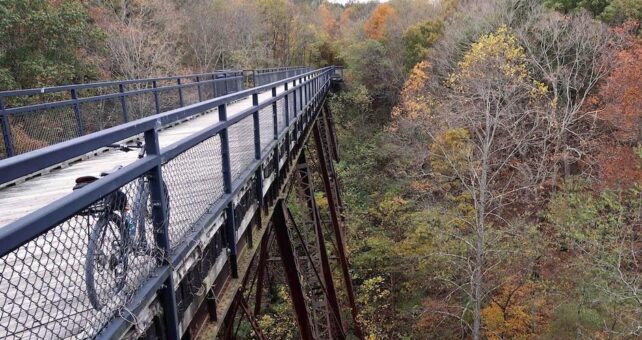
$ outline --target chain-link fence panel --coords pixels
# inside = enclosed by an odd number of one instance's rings
[[[7,151],[8,147],[9,146],[5,145],[5,136],[4,136],[2,123],[0,120],[0,159],[3,159],[7,157]]]
[[[144,177],[140,177],[108,195],[41,235],[0,259],[0,338],[14,339],[73,338],[92,338],[115,316],[125,312],[123,308],[136,290],[147,279],[157,263],[153,226],[151,222],[151,205],[149,197],[149,186]]]
[[[150,116],[156,114],[156,106],[154,93],[150,91],[151,92],[146,92],[128,93],[124,99],[127,112],[128,120],[131,121]],[[126,91],[141,91],[150,90],[154,87],[152,83],[132,83],[124,86]]]
[[[198,89],[197,85],[190,80],[185,80],[186,84],[190,84],[186,85],[181,89],[183,98],[183,106],[192,105],[190,104],[199,103]]]
[[[274,127],[273,106],[269,105],[259,110],[259,118],[260,134],[260,138],[261,150],[264,150],[274,139]]]
[[[287,116],[285,110],[285,98],[282,98],[277,101],[277,120],[278,132],[279,134],[283,131],[286,126],[286,122]]]
[[[233,181],[237,179],[244,169],[245,170],[255,159],[254,130],[253,116],[249,114],[249,116],[229,127],[228,132],[230,150],[231,176]]]
[[[176,109],[180,107],[180,98],[177,90],[163,90],[159,92],[161,93],[159,101],[160,101],[160,112],[165,112]]]
[[[79,104],[79,108],[84,126],[85,133],[90,133],[103,130],[123,123],[125,122],[122,108],[122,104],[119,98],[111,98],[109,99],[91,102],[87,102]]]
[[[221,198],[224,192],[220,137],[216,135],[191,148],[163,165],[163,177],[168,189],[169,195],[170,218],[169,231],[171,249],[181,243],[187,233],[209,209],[213,205]]]
[[[78,125],[74,111],[71,106],[63,106],[44,110],[30,111],[25,113],[15,114],[9,116],[10,129],[14,147],[16,154],[20,154],[74,138],[79,136]]]

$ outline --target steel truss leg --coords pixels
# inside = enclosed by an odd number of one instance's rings
[[[331,177],[336,178],[330,158],[326,152],[328,146],[325,142],[327,138],[322,139],[322,133],[326,133],[319,124],[320,120],[317,120],[313,129],[317,155],[323,179],[326,197],[328,201],[328,205],[337,245],[338,254],[344,279],[354,325],[355,334],[361,339],[363,338],[358,321],[358,311],[355,299],[353,287],[345,246],[345,240],[343,234],[343,224],[339,214],[338,195],[338,190],[336,190],[336,183],[331,183]]]
[[[316,243],[319,261],[323,278],[323,282],[327,303],[331,309],[328,313],[327,319],[329,324],[329,328],[333,333],[335,338],[341,339],[345,338],[344,330],[342,325],[341,314],[334,284],[323,232],[323,228],[318,209],[314,195],[314,190],[309,170],[304,151],[300,155],[297,165],[302,192],[308,208],[308,215],[313,224],[316,238]]]
[[[238,293],[239,304],[242,310],[248,319],[254,331],[256,336],[261,340],[266,340],[266,338],[262,332],[258,323],[253,313],[251,312],[247,302],[240,291]]]
[[[279,250],[284,267],[292,300],[294,307],[300,333],[302,339],[306,340],[310,340],[314,339],[313,333],[310,320],[306,306],[305,299],[301,283],[299,280],[299,275],[295,260],[295,256],[291,241],[288,232],[286,221],[286,214],[282,199],[279,199],[276,204],[272,220],[274,230]]]

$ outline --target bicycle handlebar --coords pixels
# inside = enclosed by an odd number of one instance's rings
[[[122,151],[127,152],[132,151],[132,149],[142,149],[145,147],[141,144],[143,143],[137,143],[136,145],[118,144],[110,144],[105,147],[120,149],[118,150]]]

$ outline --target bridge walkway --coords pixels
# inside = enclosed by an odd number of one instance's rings
[[[61,165],[53,169],[30,178],[24,178],[9,185],[3,184],[0,188],[0,228],[70,193],[74,184],[75,179],[81,176],[99,176],[101,172],[106,171],[120,165],[124,166],[133,162],[137,159],[137,150],[126,153],[119,150],[104,148],[97,152]],[[159,133],[160,148],[164,148],[204,128],[219,122],[217,108],[204,113],[191,117],[184,121],[167,127]],[[232,155],[236,154],[254,146],[252,140],[241,140],[241,134],[236,134],[230,140],[230,147]],[[232,117],[236,114],[252,106],[252,98],[247,97],[228,106],[228,116]],[[268,124],[260,124],[264,129],[261,134],[270,136],[272,127]],[[259,94],[259,101],[266,100],[273,95],[268,91]],[[277,90],[277,94],[281,94],[285,89],[281,85]],[[215,165],[220,167],[220,158],[215,158],[219,163]],[[261,119],[271,119],[262,114]],[[233,155],[232,159],[238,159]]]

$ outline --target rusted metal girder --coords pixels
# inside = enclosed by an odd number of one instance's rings
[[[331,310],[332,315],[328,315],[327,319],[330,324],[329,327],[336,338],[343,339],[345,336],[341,320],[341,314],[335,288],[324,237],[322,224],[314,195],[314,190],[304,150],[299,157],[297,166],[301,183],[301,187],[306,204],[308,208],[308,215],[313,224],[316,238],[317,251],[321,269],[327,302]]]
[[[267,265],[267,261],[269,256],[269,252],[272,241],[272,227],[266,231],[266,234],[261,242],[261,248],[259,256],[259,261],[257,269],[257,285],[255,293],[255,299],[254,314],[259,315],[261,310],[262,298],[263,286],[263,282],[265,274],[265,269]]]
[[[329,145],[332,152],[333,159],[337,162],[339,162],[338,143],[337,145],[336,129],[335,129],[333,116],[331,111],[328,107],[328,103],[326,102],[323,108],[323,114],[321,118],[326,121],[328,127]]]
[[[275,203],[276,205],[272,219],[274,231],[287,279],[290,290],[290,294],[294,307],[301,338],[305,340],[310,340],[314,339],[313,332],[305,300],[301,283],[299,280],[299,273],[296,265],[294,252],[288,231],[286,221],[286,213],[282,198]]]
[[[267,340],[262,331],[259,324],[254,315],[251,311],[245,299],[239,290],[238,297],[238,302],[242,310],[248,319],[252,328],[256,335],[259,340]]]
[[[342,221],[339,215],[337,197],[335,197],[335,188],[330,178],[332,170],[332,176],[335,176],[333,167],[328,166],[329,158],[326,153],[326,146],[322,138],[321,134],[325,132],[319,124],[319,119],[313,128],[314,137],[319,165],[323,179],[326,197],[328,201],[328,205],[334,232],[336,239],[338,254],[344,279],[354,325],[354,329],[355,335],[361,339],[363,338],[358,321],[358,311],[355,299],[353,285],[349,269],[349,265],[346,253],[345,242],[343,231]]]

